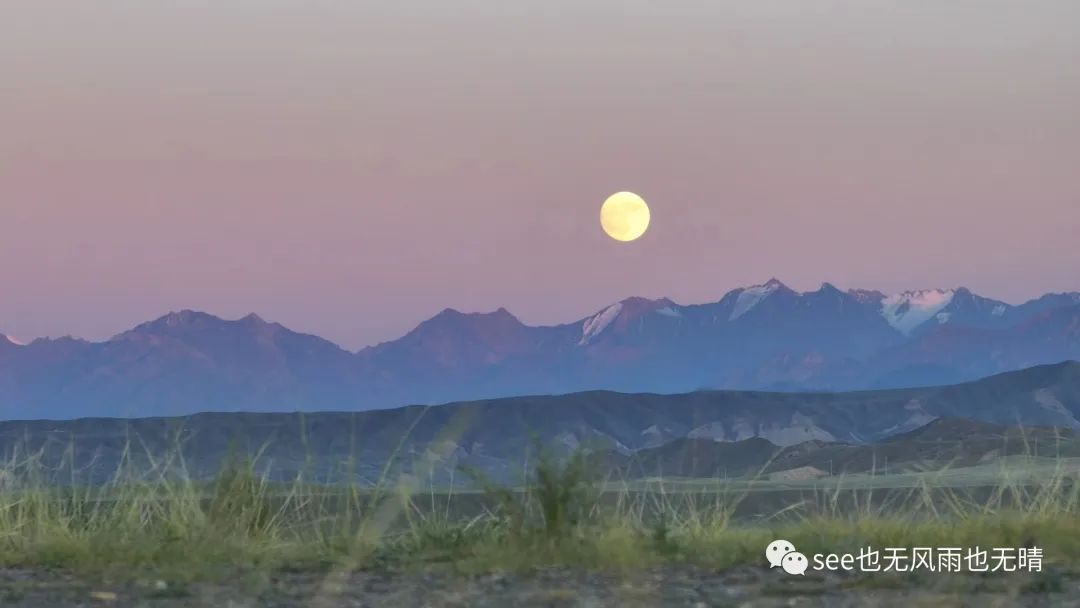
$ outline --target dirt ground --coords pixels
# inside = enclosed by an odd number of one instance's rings
[[[433,572],[298,572],[259,577],[243,576],[226,583],[179,584],[157,579],[114,585],[86,581],[61,572],[14,570],[0,570],[0,606],[35,608],[70,607],[212,607],[216,608],[355,607],[449,608],[530,607],[662,607],[883,606],[977,606],[981,608],[1021,606],[1080,606],[1080,573],[1049,568],[1044,573],[977,576],[927,573],[917,578],[898,578],[885,575],[845,576],[815,573],[800,577],[750,566],[717,573],[682,566],[616,573],[587,572],[573,569],[549,569],[523,573],[467,576]]]

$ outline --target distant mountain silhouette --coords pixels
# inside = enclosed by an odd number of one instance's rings
[[[25,345],[0,337],[0,419],[175,415],[204,411],[356,410],[530,394],[558,394],[591,390],[673,393],[712,388],[799,391],[839,391],[957,383],[996,373],[1080,358],[1080,294],[1049,294],[1016,307],[978,296],[963,288],[921,290],[892,295],[862,290],[842,291],[827,283],[815,291],[798,293],[774,278],[764,284],[733,290],[715,303],[683,306],[666,299],[627,298],[573,323],[543,327],[526,326],[505,309],[482,314],[444,310],[401,338],[352,353],[318,337],[297,333],[253,315],[232,322],[194,311],[175,312],[98,343],[69,338],[36,340]]]
[[[805,475],[946,465],[965,466],[1006,454],[1080,455],[1080,362],[1035,367],[952,386],[843,393],[787,393],[708,391],[674,395],[630,394],[596,391],[559,396],[512,398],[361,412],[329,412],[304,414],[209,413],[177,418],[85,418],[69,421],[0,421],[0,455],[43,453],[50,466],[74,462],[84,473],[100,480],[114,473],[127,446],[135,446],[129,457],[145,464],[182,446],[185,466],[195,476],[212,476],[230,453],[262,454],[260,464],[275,477],[289,478],[305,470],[309,478],[330,479],[352,470],[368,482],[378,479],[386,466],[444,480],[464,465],[503,480],[520,479],[523,463],[535,457],[534,440],[559,454],[583,448],[602,469],[628,477],[667,476],[740,476],[755,473]]]

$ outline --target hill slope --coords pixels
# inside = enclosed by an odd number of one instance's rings
[[[232,448],[252,454],[265,447],[262,462],[287,477],[309,464],[320,477],[342,471],[349,460],[359,465],[360,473],[372,480],[392,456],[409,469],[437,463],[441,471],[465,464],[500,474],[518,473],[535,438],[562,451],[583,447],[596,453],[609,453],[616,465],[620,456],[655,454],[655,462],[688,462],[683,454],[697,450],[704,467],[692,470],[717,474],[710,462],[726,462],[729,470],[749,467],[774,447],[817,445],[814,458],[795,457],[798,451],[788,452],[787,469],[821,462],[821,449],[832,449],[835,467],[866,461],[857,444],[878,442],[923,428],[920,434],[907,435],[905,441],[932,441],[928,424],[939,418],[962,418],[1000,425],[1017,424],[1080,428],[1080,363],[1071,362],[1019,371],[953,386],[844,393],[783,393],[711,391],[672,395],[589,392],[560,396],[526,397],[360,412],[299,414],[207,413],[177,418],[104,419],[92,418],[64,421],[0,421],[0,447],[6,455],[44,449],[55,464],[74,445],[74,460],[82,466],[92,463],[101,471],[114,470],[126,446],[133,444],[156,455],[182,444],[188,468],[200,475],[213,473]],[[756,446],[753,458],[741,460],[742,447],[729,454],[716,442],[736,442]]]

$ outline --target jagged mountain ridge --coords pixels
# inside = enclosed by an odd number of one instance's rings
[[[798,293],[774,279],[760,285],[733,290],[715,303],[680,305],[667,299],[628,298],[572,323],[542,327],[525,325],[504,308],[491,313],[441,312],[401,338],[352,353],[316,336],[297,333],[253,315],[232,322],[192,310],[172,313],[96,344],[70,338],[36,340],[26,345],[0,339],[0,418],[66,418],[80,416],[180,415],[200,411],[353,410],[529,394],[557,394],[596,389],[673,393],[708,388],[779,390],[845,390],[954,383],[1014,369],[1080,358],[1080,294],[1050,294],[1017,306],[978,296],[963,288],[915,291],[891,296],[872,291],[839,289],[827,282],[817,291]]]

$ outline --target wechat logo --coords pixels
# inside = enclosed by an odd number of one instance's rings
[[[780,567],[787,573],[793,575],[804,575],[809,565],[808,560],[805,555],[796,551],[794,546],[791,542],[784,540],[775,540],[768,545],[766,549],[766,556],[771,568]]]

